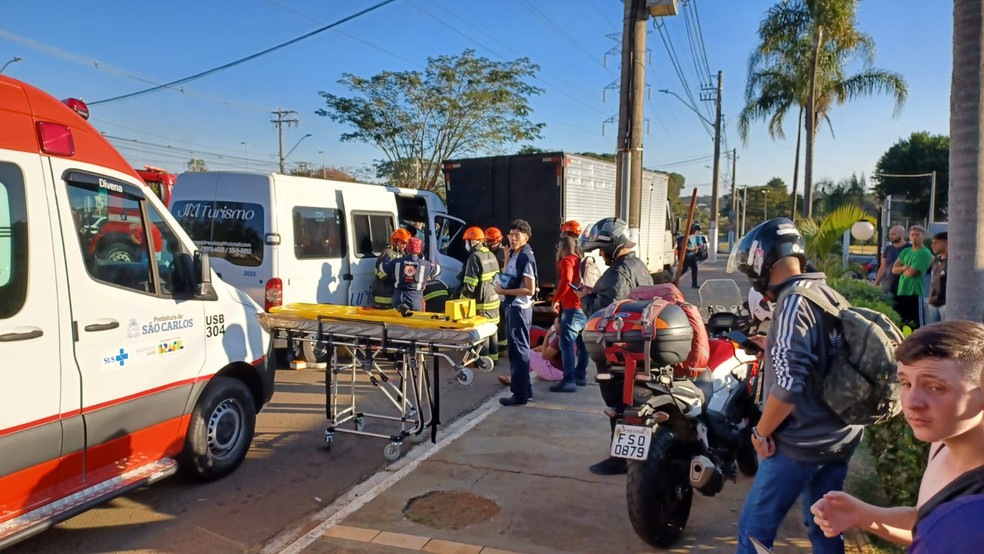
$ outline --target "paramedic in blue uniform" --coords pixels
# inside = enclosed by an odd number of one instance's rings
[[[512,395],[498,399],[503,406],[525,405],[533,396],[532,387],[529,374],[530,368],[530,331],[532,320],[533,298],[536,290],[537,272],[534,254],[528,243],[531,236],[531,228],[528,222],[520,218],[511,223],[508,234],[510,248],[507,263],[499,280],[495,285],[495,292],[503,297],[505,307],[511,380],[510,387]]]
[[[423,290],[430,279],[437,278],[440,273],[440,268],[426,260],[421,258],[422,246],[422,241],[416,237],[408,239],[404,256],[389,261],[384,264],[384,271],[394,279],[395,287],[393,298],[393,308],[398,308],[402,305],[406,305],[413,311],[423,311],[424,305],[424,299]]]

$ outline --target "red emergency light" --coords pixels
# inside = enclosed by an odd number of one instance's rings
[[[73,156],[75,153],[74,141],[70,127],[60,124],[43,121],[37,121],[37,131],[42,150],[46,153],[63,156]]]
[[[87,120],[89,116],[89,110],[86,104],[82,100],[75,98],[68,98],[62,101],[65,104],[78,114],[84,119]]]

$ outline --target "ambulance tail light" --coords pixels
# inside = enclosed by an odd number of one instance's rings
[[[265,300],[264,309],[269,312],[271,308],[281,306],[283,301],[283,290],[282,279],[274,277],[268,280],[266,285],[264,298]]]
[[[41,145],[42,151],[48,154],[63,156],[73,156],[75,152],[74,140],[70,128],[65,125],[43,121],[37,121],[37,132]]]

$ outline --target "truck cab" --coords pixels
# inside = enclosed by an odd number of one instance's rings
[[[252,439],[256,413],[272,396],[274,371],[267,355],[269,337],[258,324],[256,302],[214,277],[209,262],[124,159],[79,113],[30,85],[0,75],[0,251],[0,404],[0,548],[43,530],[98,503],[182,470],[201,479],[216,479],[233,471],[244,460]],[[110,222],[120,232],[100,233]]]

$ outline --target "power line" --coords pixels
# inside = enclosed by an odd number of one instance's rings
[[[596,54],[586,48],[576,39],[569,34],[546,15],[537,8],[528,0],[520,0],[520,2],[533,12],[535,16],[546,24],[550,28],[558,34],[565,38],[570,44],[607,70],[604,64],[596,58]]]
[[[122,100],[168,88],[193,81],[217,72],[237,66],[321,33],[391,3],[396,0],[384,0],[377,4],[308,33],[267,49],[214,68],[181,79],[139,91],[88,103],[90,106]]]

